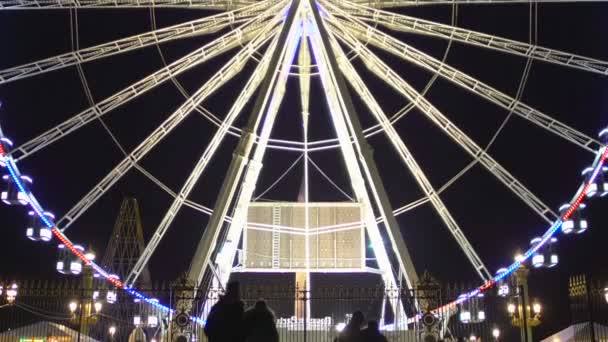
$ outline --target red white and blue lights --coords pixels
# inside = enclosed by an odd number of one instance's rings
[[[31,209],[30,216],[36,215],[40,221],[60,242],[60,247],[68,250],[79,259],[81,265],[83,264],[92,267],[95,272],[118,288],[122,289],[132,296],[164,312],[174,314],[174,310],[155,299],[147,297],[134,289],[126,287],[116,276],[110,274],[92,260],[85,255],[84,250],[81,246],[73,244],[54,224],[54,216],[48,212],[44,211],[42,207],[28,188],[28,184],[32,184],[31,178],[25,176],[21,176],[19,171],[13,160],[9,154],[9,149],[12,145],[8,139],[4,138],[0,138],[0,161],[0,165],[8,170],[9,173],[4,180],[8,181],[10,185],[14,185],[18,191],[19,195],[19,203],[11,202],[7,204],[16,205],[16,204],[29,205]],[[190,317],[192,321],[198,324],[204,325],[204,321],[197,317]],[[74,274],[80,272],[75,267],[73,270],[70,264],[70,271]],[[2,136],[2,132],[0,128],[0,137]],[[44,241],[50,240],[46,240],[46,235]]]
[[[433,310],[436,315],[446,310],[454,308],[472,298],[476,298],[495,285],[504,284],[504,279],[526,262],[538,254],[540,249],[555,241],[555,236],[561,229],[564,233],[581,232],[587,227],[576,230],[576,216],[584,206],[583,202],[585,198],[597,195],[606,196],[605,174],[608,170],[604,165],[608,156],[608,147],[604,146],[597,154],[593,166],[583,172],[586,180],[570,203],[560,208],[561,217],[547,230],[543,236],[535,239],[533,244],[521,257],[508,267],[500,270],[493,279],[467,293],[462,294],[457,300]],[[8,170],[9,174],[3,177],[9,186],[13,186],[18,193],[16,198],[17,202],[11,201],[8,192],[2,192],[2,200],[11,205],[21,204],[31,206],[30,216],[36,215],[44,227],[38,225],[38,229],[48,229],[56,236],[65,249],[66,248],[85,265],[92,267],[95,272],[112,284],[128,293],[136,299],[144,302],[167,313],[174,313],[175,311],[169,307],[160,303],[156,299],[147,297],[134,289],[126,287],[117,277],[107,272],[85,255],[83,247],[73,244],[54,224],[54,216],[44,210],[28,188],[32,183],[32,179],[26,176],[22,176],[9,153],[13,144],[9,139],[4,138],[0,127],[0,165]],[[608,143],[608,129],[604,129],[600,134],[603,143]],[[204,321],[197,317],[190,317],[193,322],[204,325]],[[407,322],[411,323],[421,318],[423,315],[418,315]],[[50,240],[45,236],[41,240],[46,241]]]

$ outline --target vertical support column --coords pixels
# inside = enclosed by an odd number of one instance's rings
[[[350,127],[350,131],[353,135],[356,146],[358,150],[361,163],[379,210],[380,214],[384,221],[393,248],[397,255],[399,265],[405,276],[408,287],[413,288],[414,284],[418,283],[418,277],[415,269],[408,249],[402,236],[398,223],[393,214],[393,210],[381,178],[370,147],[365,139],[358,115],[349,93],[348,89],[339,68],[336,56],[331,47],[328,30],[325,27],[318,9],[316,1],[310,0],[311,9],[328,56],[328,61],[335,76],[335,81],[341,96],[342,104],[345,108],[344,114]]]
[[[311,0],[310,5],[310,11],[315,15],[308,17],[310,38],[314,57],[319,70],[323,87],[325,91],[329,110],[340,145],[341,150],[352,187],[358,202],[363,206],[364,214],[362,220],[364,221],[372,243],[385,286],[388,291],[394,291],[399,286],[389,258],[378,226],[362,168],[366,168],[365,161],[356,153],[354,145],[359,149],[360,141],[352,141],[352,135],[349,131],[348,120],[354,108],[346,106],[344,94],[348,94],[338,69],[335,63],[331,63],[335,56],[329,54],[327,38],[322,35],[328,33],[323,30],[320,16],[315,2]],[[395,319],[393,323],[401,328],[407,329],[407,318],[402,302],[397,298],[389,298]],[[372,189],[374,185],[368,173],[365,169],[368,183]],[[342,87],[339,86],[338,79],[342,80]]]
[[[215,251],[219,234],[224,222],[224,218],[232,202],[245,167],[249,160],[255,141],[257,131],[263,116],[268,110],[271,96],[280,66],[280,62],[285,53],[285,49],[288,37],[293,28],[300,1],[293,0],[288,9],[286,19],[284,23],[277,42],[277,48],[273,53],[269,65],[269,69],[260,87],[253,109],[235,152],[227,173],[222,184],[221,189],[208,224],[202,235],[191,263],[188,275],[188,280],[195,284],[196,290],[200,286],[206,268],[210,263],[211,257]],[[184,307],[177,307],[181,309],[190,310],[190,306]]]
[[[310,225],[309,170],[309,162],[308,158],[309,154],[308,137],[309,111],[310,77],[311,61],[308,43],[307,33],[304,29],[302,35],[300,42],[300,47],[298,61],[300,75],[299,79],[302,110],[302,123],[304,147],[304,201],[305,205],[304,209],[305,223],[305,264],[306,270],[304,278],[304,290],[307,295],[311,289],[310,268],[311,257],[310,250]],[[305,308],[304,317],[306,320],[310,319],[310,301],[306,300],[304,304]],[[296,282],[301,276],[296,275]]]

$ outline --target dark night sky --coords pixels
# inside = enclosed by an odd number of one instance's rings
[[[510,262],[516,248],[527,248],[529,239],[545,231],[547,225],[484,169],[476,166],[442,195],[446,203],[490,271]],[[20,163],[21,170],[35,178],[34,191],[43,205],[59,216],[68,210],[121,160],[121,154],[99,122],[95,122]],[[593,160],[593,155],[514,116],[489,152],[553,209],[569,199],[580,184],[579,172]],[[89,106],[75,67],[0,86],[0,97],[4,102],[0,118],[4,133],[20,144]],[[598,75],[534,61],[523,98],[525,102],[594,137],[608,122],[606,94],[608,79]],[[546,314],[541,336],[568,324],[567,276],[587,271],[603,277],[608,261],[601,252],[608,234],[604,228],[608,204],[597,200],[587,212],[592,227],[585,235],[560,239],[561,264],[555,269],[533,273],[531,294],[545,303]],[[1,69],[72,50],[69,11],[0,11],[0,65]],[[538,44],[607,60],[608,48],[603,37],[607,27],[608,5],[590,4],[541,4],[538,8]],[[173,199],[140,174],[132,171],[67,231],[72,240],[91,245],[99,252],[105,249],[122,196],[132,195],[140,199],[146,238],[150,236]],[[397,218],[418,270],[429,270],[442,281],[478,282],[476,275],[431,207],[426,205]],[[142,162],[143,166],[177,192],[216,129],[204,117],[193,114]],[[469,157],[415,109],[395,126],[437,188],[470,162]],[[54,247],[35,244],[24,237],[26,216],[22,209],[0,206],[4,246],[0,250],[0,274],[11,278],[53,277]],[[172,83],[167,83],[107,115],[104,120],[127,150],[133,149],[185,99]],[[506,111],[466,92],[439,78],[426,97],[484,147],[506,116]],[[86,64],[82,67],[96,102],[163,66],[157,47],[151,47]],[[448,51],[447,62],[511,95],[516,92],[525,64],[523,59],[456,43]],[[173,279],[185,270],[208,217],[184,208],[152,259],[151,268],[154,279]],[[150,13],[145,10],[78,11],[78,44],[84,47],[150,30]],[[457,22],[460,26],[527,42],[529,31],[529,6],[525,5],[460,6]],[[370,140],[393,206],[397,207],[420,197],[421,193],[385,137],[377,135]],[[230,136],[190,197],[194,200],[212,207],[237,139]],[[291,79],[273,137],[301,140],[297,80]],[[222,118],[253,69],[250,63],[240,75],[205,102],[205,107]],[[311,138],[318,139],[333,137],[319,82],[313,79]],[[363,77],[387,113],[394,113],[408,102],[355,62]],[[267,156],[257,193],[267,188],[298,156],[295,152],[271,151]],[[234,54],[225,54],[178,77],[188,92],[193,92]],[[431,74],[377,50],[373,50],[419,90],[425,86]],[[311,157],[343,188],[348,188],[347,178],[336,151],[314,153]],[[222,33],[162,44],[162,52],[169,63]],[[302,171],[299,167],[264,198],[295,201]],[[447,42],[425,37],[390,32],[396,36],[441,59]],[[155,13],[158,27],[190,20],[207,13],[199,11],[160,10]],[[345,200],[322,177],[312,174],[311,200]],[[406,13],[448,23],[453,9],[448,6],[407,9]],[[354,99],[365,127],[374,123],[361,101]]]

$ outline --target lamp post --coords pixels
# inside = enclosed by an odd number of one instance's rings
[[[15,301],[18,294],[18,286],[14,281],[11,285],[7,285],[5,289],[3,285],[0,285],[0,296],[5,295],[6,304],[0,306],[0,308],[8,306],[13,305]]]
[[[542,308],[539,302],[530,303],[528,292],[528,284],[527,279],[529,275],[529,271],[522,263],[514,273],[517,290],[517,303],[510,302],[507,306],[507,310],[511,318],[512,325],[520,328],[521,342],[533,342],[532,328],[541,324],[540,315]]]
[[[109,330],[108,331],[110,336],[110,340],[113,341],[114,341],[114,337],[116,332],[116,327],[114,326],[110,326]]]
[[[500,336],[500,331],[496,326],[492,331],[492,335],[495,341],[499,341],[498,340]]]
[[[80,301],[75,300],[69,303],[68,307],[72,315],[71,319],[73,324],[78,325],[78,336],[77,341],[81,342],[81,335],[89,336],[89,331],[91,326],[97,323],[101,311],[103,306],[101,302],[97,299],[93,290],[94,284],[94,271],[91,266],[85,264],[81,273],[81,292]],[[85,257],[91,261],[95,259],[95,254],[91,251],[85,252]]]

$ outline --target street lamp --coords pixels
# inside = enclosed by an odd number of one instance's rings
[[[108,331],[110,335],[112,341],[113,339],[114,341],[114,336],[116,332],[116,330],[117,330],[115,326],[110,326]]]
[[[514,303],[509,303],[507,306],[507,310],[510,316],[511,316],[515,313],[516,307]]]
[[[102,303],[97,301],[97,302],[94,303],[94,308],[96,313],[99,313],[101,311],[102,307]]]
[[[76,311],[78,307],[78,303],[75,301],[71,301],[73,302],[70,302],[68,306],[71,313],[74,314]]]
[[[497,341],[499,339],[500,335],[500,330],[496,327],[494,328],[493,328],[492,332],[492,336],[493,336],[495,341]]]
[[[16,299],[18,292],[18,286],[16,283],[12,283],[6,290],[6,297],[8,304],[13,304]]]
[[[532,308],[535,315],[535,316],[539,316],[542,308],[540,303],[536,301],[535,301]]]

